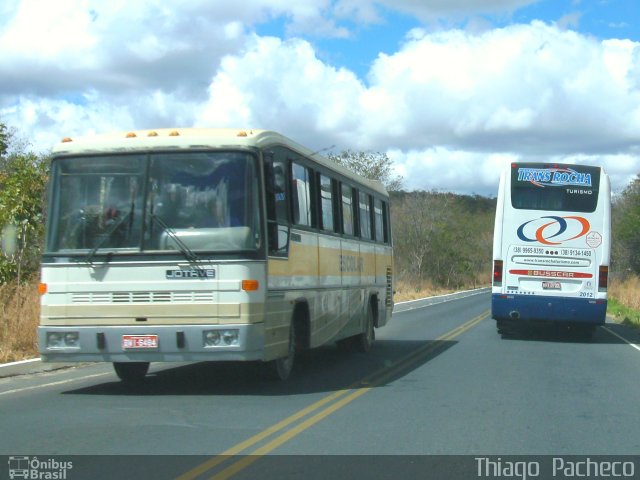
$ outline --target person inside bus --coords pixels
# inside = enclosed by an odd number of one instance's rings
[[[223,201],[219,197],[214,197],[208,202],[207,209],[207,213],[201,222],[199,226],[205,228],[211,228],[235,226],[241,226],[242,224],[234,213],[229,211],[229,209],[224,207]]]
[[[182,228],[186,227],[188,222],[183,211],[181,196],[177,185],[173,184],[168,184],[166,190],[162,195],[161,199],[157,206],[156,213],[161,219],[164,222],[171,228]]]

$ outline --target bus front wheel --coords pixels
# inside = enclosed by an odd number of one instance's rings
[[[140,383],[144,380],[149,368],[149,362],[114,362],[113,364],[115,372],[122,382],[128,384],[133,384]]]
[[[293,370],[295,358],[296,346],[296,332],[293,324],[290,325],[288,353],[287,356],[270,361],[267,365],[267,372],[269,377],[275,380],[285,381],[289,378]]]

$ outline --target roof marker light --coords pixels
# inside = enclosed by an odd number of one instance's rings
[[[73,141],[72,138],[68,137],[64,137],[61,141],[63,143],[68,143]]]
[[[180,136],[180,133],[176,130],[170,131],[169,136],[175,137],[173,136]]]
[[[159,134],[155,131],[152,131],[147,134],[148,137],[157,137],[158,135]]]
[[[238,132],[237,136],[240,137],[246,137],[248,136],[246,131],[242,130],[243,131]]]
[[[126,134],[126,138],[136,138],[137,136],[134,132],[130,132]]]

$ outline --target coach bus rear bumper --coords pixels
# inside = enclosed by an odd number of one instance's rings
[[[46,362],[166,362],[201,361],[248,361],[263,359],[264,332],[263,323],[257,324],[205,325],[161,326],[67,326],[63,327],[43,326],[38,328],[41,359]],[[158,343],[156,347],[125,348],[125,341],[137,336],[142,338],[141,345]]]
[[[601,299],[589,299],[543,296],[534,296],[511,294],[492,294],[492,317],[497,320],[502,320],[542,322],[559,322],[576,323],[597,325],[604,324],[606,318],[607,300]]]

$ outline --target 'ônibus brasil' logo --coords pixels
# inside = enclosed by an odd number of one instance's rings
[[[590,229],[590,224],[588,220],[583,217],[575,216],[567,216],[563,217],[555,216],[545,216],[538,219],[530,220],[520,225],[517,231],[518,238],[526,242],[539,242],[546,245],[559,245],[565,242],[578,238],[587,234]],[[545,218],[551,220],[546,222]]]
[[[559,168],[554,167],[550,168],[518,168],[518,181],[528,182],[539,187],[552,186],[573,186],[592,187],[591,174],[578,172],[570,168]]]

